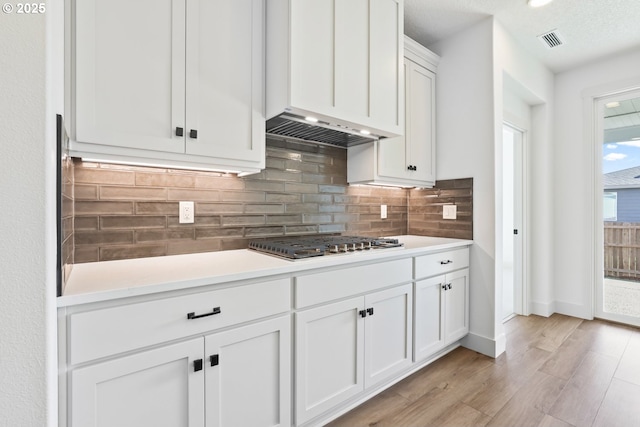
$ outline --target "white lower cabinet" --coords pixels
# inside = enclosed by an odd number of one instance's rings
[[[203,372],[194,371],[194,363],[203,358],[203,346],[202,337],[174,345],[166,346],[78,369],[71,371],[70,412],[70,427],[138,427],[142,426],[169,427],[181,426],[194,427],[204,426],[205,412],[204,377]]]
[[[411,365],[412,345],[412,286],[408,284],[362,296],[331,303],[296,313],[296,423],[299,425],[317,416],[374,385],[391,377]]]
[[[272,320],[260,322],[255,324],[208,336],[205,339],[206,370],[205,375],[206,427],[243,426],[254,426],[259,427],[276,426],[287,427],[291,425],[290,409],[291,395],[291,326],[290,315]]]
[[[291,376],[291,326],[290,315],[281,317],[130,355],[72,370],[70,377],[71,416],[69,425],[75,427],[129,427],[152,426],[156,427],[281,426],[290,426]]]
[[[371,397],[466,335],[469,329],[469,247],[464,247],[376,262],[296,272],[290,276],[194,292],[176,293],[168,297],[153,297],[60,308],[60,426],[73,427],[251,427],[321,425],[354,403]]]
[[[469,297],[469,269],[467,268],[449,273],[417,281],[415,285],[415,338],[414,349],[416,362],[423,360],[466,335],[469,329],[468,305]]]

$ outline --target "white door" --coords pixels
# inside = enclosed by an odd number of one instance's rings
[[[502,314],[505,321],[517,314],[523,314],[523,224],[524,172],[523,154],[524,132],[505,123],[503,127],[503,178],[502,182],[503,204],[503,256],[502,271],[503,291]]]
[[[445,344],[447,345],[461,338],[467,334],[469,330],[468,306],[469,302],[469,269],[463,269],[446,275],[445,282],[446,287],[445,294],[444,326],[445,330]]]
[[[364,335],[365,309],[363,296],[295,313],[296,327],[296,424],[301,424],[360,392],[364,389],[363,368],[364,358]]]
[[[265,132],[263,67],[264,61],[264,2],[260,0],[209,1],[199,0],[187,0],[186,107],[186,153],[223,159],[259,162],[264,155]]]
[[[185,61],[185,0],[85,0],[75,2],[75,39],[75,139],[80,142],[181,153],[185,151],[184,138],[175,134],[176,127],[184,127],[185,113],[184,65]]]
[[[365,387],[369,387],[410,366],[412,361],[412,285],[408,284],[365,296],[365,303],[367,315],[365,325],[365,362],[364,367]]]
[[[289,316],[285,316],[205,337],[206,391],[206,427],[243,426],[290,426],[291,378],[291,321]]]
[[[199,338],[185,342],[139,353],[71,371],[71,427],[138,427],[142,426],[169,427],[183,426],[192,427],[203,427],[205,414],[204,399],[204,370],[195,366],[198,360],[202,363],[203,349],[203,339]]]
[[[419,281],[415,283],[415,313],[414,317],[415,353],[415,362],[419,361],[433,354],[445,346],[444,335],[443,313],[444,307],[444,292],[443,287],[445,283],[445,275],[435,277]]]

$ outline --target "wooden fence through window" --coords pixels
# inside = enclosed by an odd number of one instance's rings
[[[626,280],[640,281],[640,223],[604,222],[604,269],[605,277],[616,278]]]

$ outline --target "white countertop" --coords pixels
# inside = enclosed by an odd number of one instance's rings
[[[400,256],[404,257],[469,245],[474,242],[468,240],[406,235],[408,236],[393,236],[403,242],[405,247],[328,256],[292,261],[282,259],[250,250],[235,250],[112,261],[75,264],[65,288],[64,295],[58,298],[58,307],[62,307],[113,299],[236,281],[285,274],[297,273],[312,269],[336,266],[365,261],[373,261]]]

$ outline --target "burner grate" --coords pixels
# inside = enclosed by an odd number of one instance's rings
[[[397,239],[385,238],[374,238],[355,236],[308,236],[302,237],[275,239],[270,239],[258,241],[253,241],[249,243],[249,248],[261,252],[270,254],[289,259],[300,259],[339,253],[350,253],[360,251],[398,247],[404,246]]]

